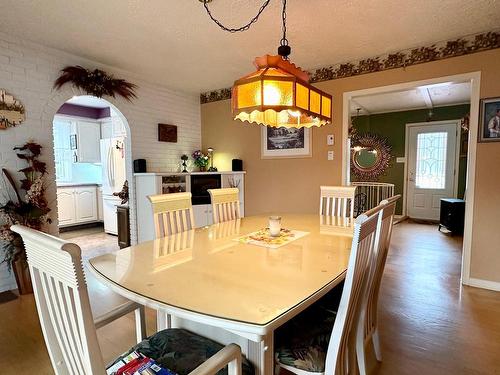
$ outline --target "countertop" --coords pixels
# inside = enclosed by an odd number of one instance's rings
[[[152,172],[138,173],[134,173],[134,176],[159,176],[186,175],[205,175],[218,174],[222,175],[239,174],[246,174],[246,171],[228,171],[206,172],[200,172],[197,171],[193,172],[184,173],[180,172]]]
[[[77,182],[56,182],[56,186],[59,187],[68,187],[87,186],[100,186],[103,185],[99,183],[81,182],[82,183]]]

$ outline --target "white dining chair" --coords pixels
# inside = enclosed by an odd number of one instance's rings
[[[320,215],[327,216],[332,216],[348,218],[352,220],[354,216],[354,202],[356,187],[354,186],[320,186]]]
[[[171,193],[167,194],[151,195],[147,197],[150,201],[152,205],[153,215],[153,219],[155,227],[155,235],[157,239],[169,236],[171,237],[177,234],[189,231],[195,229],[195,224],[191,198],[192,194],[189,192],[182,192],[180,193]],[[162,311],[157,310],[157,330],[159,331],[171,327],[171,316]],[[174,237],[179,238],[180,236]]]
[[[386,261],[391,239],[395,212],[396,203],[401,196],[397,195],[381,202],[382,212],[380,236],[380,240],[373,259],[372,270],[369,280],[361,318],[357,329],[356,350],[360,375],[367,375],[366,362],[366,347],[371,340],[372,342],[376,358],[379,362],[382,360],[378,327],[378,302],[381,283]]]
[[[349,261],[339,306],[334,316],[333,328],[329,326],[330,331],[326,330],[320,334],[321,338],[309,336],[311,332],[317,333],[315,329],[294,326],[294,330],[299,335],[299,339],[292,342],[289,347],[285,342],[279,349],[276,354],[279,366],[291,372],[299,375],[314,374],[344,375],[351,374],[357,374],[356,347],[356,330],[366,289],[375,250],[378,246],[381,225],[382,207],[380,206],[361,215],[355,220],[353,237]],[[316,325],[322,324],[317,321],[308,321],[307,324]]]
[[[209,194],[211,199],[212,207],[213,220],[214,224],[227,221],[239,219],[241,217],[240,213],[239,188],[224,188],[222,189],[208,189]]]
[[[106,371],[96,334],[96,326],[93,319],[81,258],[81,250],[77,245],[20,225],[15,225],[10,228],[22,237],[26,251],[36,304],[44,337],[55,374],[88,375],[106,374]],[[222,349],[198,367],[192,370],[191,375],[211,375],[228,365],[230,375],[241,375],[241,350],[237,345],[231,344]],[[165,330],[146,340],[145,348],[154,345],[156,335],[165,334]],[[186,332],[184,336],[192,338],[194,334]],[[183,334],[182,330],[176,334]]]
[[[156,238],[159,238],[185,231],[190,230],[195,228],[195,225],[190,192],[184,192],[180,193],[173,193],[147,196],[152,204]]]

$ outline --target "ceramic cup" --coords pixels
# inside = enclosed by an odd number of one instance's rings
[[[269,219],[269,227],[270,235],[274,237],[275,237],[279,236],[281,229],[281,217],[277,216],[270,216]]]

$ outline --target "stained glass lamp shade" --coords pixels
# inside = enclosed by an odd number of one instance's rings
[[[332,96],[310,85],[308,74],[290,62],[279,55],[275,56],[266,55],[255,59],[256,71],[235,81],[232,91],[232,106],[234,119],[272,127],[300,128],[304,127],[309,128],[315,126],[319,127],[331,123],[332,115]]]

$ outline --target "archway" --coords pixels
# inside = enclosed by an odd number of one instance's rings
[[[50,145],[47,145],[47,161],[49,176],[46,181],[47,185],[47,197],[49,202],[53,202],[51,215],[52,221],[49,230],[51,234],[59,235],[58,223],[57,204],[57,191],[55,171],[55,163],[53,147],[53,120],[61,106],[73,98],[78,97],[84,97],[88,96],[85,92],[71,87],[63,87],[60,91],[56,92],[47,102],[44,106],[40,118],[42,127],[46,129],[50,129],[51,139]],[[124,128],[126,134],[124,138],[124,146],[127,151],[125,154],[125,175],[129,185],[129,194],[130,228],[132,243],[135,243],[136,233],[135,218],[136,212],[134,179],[133,178],[131,130],[127,118],[131,114],[127,112],[129,104],[123,99],[107,98],[102,100],[108,104],[110,109],[118,116],[123,124]]]

